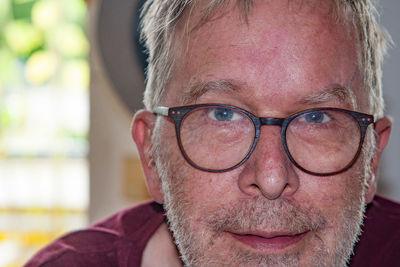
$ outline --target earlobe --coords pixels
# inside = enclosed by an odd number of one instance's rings
[[[148,111],[144,110],[139,110],[135,115],[133,120],[132,127],[131,131],[132,137],[136,144],[138,150],[148,189],[151,196],[155,201],[159,203],[163,203],[163,196],[161,188],[161,181],[158,175],[155,164],[152,151],[152,144],[151,139],[156,120],[155,115]]]
[[[376,148],[372,159],[371,166],[371,171],[372,171],[368,186],[368,189],[366,193],[366,202],[368,203],[372,201],[376,191],[376,188],[378,173],[379,162],[383,151],[388,143],[391,131],[392,125],[391,119],[387,117],[383,117],[383,118],[378,120],[375,124],[376,144]]]

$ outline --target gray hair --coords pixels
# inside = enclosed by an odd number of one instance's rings
[[[142,14],[142,36],[149,54],[147,74],[147,81],[144,98],[144,104],[148,110],[153,110],[162,100],[169,82],[171,78],[174,65],[174,39],[176,26],[182,18],[183,12],[190,7],[192,8],[201,1],[199,0],[154,0],[146,2]],[[362,68],[365,88],[368,98],[369,112],[373,114],[378,118],[383,116],[384,112],[384,103],[382,93],[382,75],[381,66],[387,45],[388,38],[377,22],[377,15],[374,0],[331,0],[336,14],[340,17],[348,17],[358,31],[360,42],[361,52],[360,65]],[[209,2],[202,11],[203,18],[199,23],[204,23],[210,19],[217,10],[226,6],[231,0],[209,0]],[[242,13],[246,18],[252,7],[254,0],[236,0],[239,7]]]

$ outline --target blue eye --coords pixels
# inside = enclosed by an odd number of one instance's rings
[[[211,108],[208,112],[208,117],[212,119],[212,120],[219,121],[224,122],[222,121],[228,122],[237,121],[243,118],[243,115],[242,115],[234,110],[229,108],[215,107],[216,108]]]
[[[219,121],[229,121],[233,118],[234,114],[234,113],[231,109],[221,108],[216,108],[212,110],[210,115],[211,117],[212,118]]]
[[[324,112],[316,111],[312,111],[314,112],[307,113],[301,116],[300,121],[303,121],[309,123],[325,123],[331,120],[331,118]]]

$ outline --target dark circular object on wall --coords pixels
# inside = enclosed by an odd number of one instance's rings
[[[139,41],[139,16],[141,8],[145,1],[143,0],[100,0],[98,10],[96,28],[96,36],[98,48],[107,74],[114,88],[122,101],[132,113],[143,107],[144,73],[146,66],[146,56],[144,52],[144,48]]]

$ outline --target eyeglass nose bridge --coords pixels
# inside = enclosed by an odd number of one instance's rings
[[[284,125],[288,123],[286,122],[285,124],[286,119],[282,118],[278,118],[262,117],[258,117],[258,121],[256,116],[255,127],[256,125],[255,141],[253,145],[253,149],[254,148],[256,144],[261,133],[261,126],[280,126],[282,127],[281,132],[281,136],[285,130],[283,129],[285,128]],[[283,141],[284,146],[286,147],[285,141]]]
[[[263,117],[259,118],[260,120],[260,125],[271,125],[282,126],[285,120],[286,119],[278,118],[272,118]]]
[[[288,150],[286,142],[284,139],[284,136],[286,131],[286,127],[288,123],[288,121],[284,118],[280,118],[262,117],[258,117],[258,122],[254,123],[256,124],[256,128],[255,139],[251,151],[248,156],[250,156],[258,142],[261,132],[261,126],[281,126],[281,136],[283,145],[287,155],[291,160],[291,156]]]

